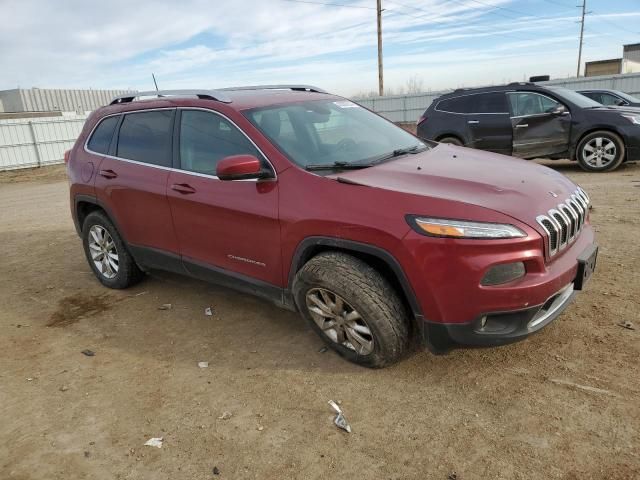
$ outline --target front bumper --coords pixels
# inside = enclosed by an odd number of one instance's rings
[[[447,324],[431,322],[424,322],[423,341],[433,353],[444,353],[458,346],[468,346],[491,347],[504,345],[522,340],[545,327],[561,314],[571,302],[575,296],[574,283],[571,283],[553,295],[544,303],[537,306],[516,311],[487,313],[468,323],[460,324]]]

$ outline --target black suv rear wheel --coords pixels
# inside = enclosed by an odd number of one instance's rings
[[[625,146],[623,140],[616,134],[612,132],[602,130],[593,132],[585,136],[579,143],[577,148],[576,155],[579,164],[584,170],[596,172],[610,171],[616,169],[623,161],[625,154]]]
[[[401,359],[409,347],[409,324],[406,310],[396,291],[382,275],[366,263],[352,256],[339,252],[326,252],[318,255],[305,264],[297,274],[293,286],[293,291],[298,309],[329,347],[350,361],[363,366],[374,368],[384,367]]]

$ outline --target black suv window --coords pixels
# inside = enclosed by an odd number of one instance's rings
[[[180,164],[182,169],[215,176],[217,163],[226,156],[245,154],[261,157],[257,149],[238,128],[222,117],[214,113],[198,110],[183,110],[181,114],[180,129]]]
[[[550,113],[561,105],[558,102],[550,98],[540,94],[532,92],[511,92],[508,94],[511,105],[512,114],[516,117]]]
[[[446,112],[457,113],[472,113],[472,103],[473,95],[467,95],[465,96],[452,98],[443,100],[438,103],[436,109],[440,111]]]
[[[171,166],[172,127],[174,110],[155,110],[157,111],[139,112],[126,114],[121,125],[118,139],[117,156],[122,158],[160,166]]]
[[[597,101],[602,104],[606,106],[617,106],[621,104],[621,102],[622,102],[620,98],[614,95],[607,93],[601,93],[600,95],[600,99],[594,99]]]
[[[474,95],[473,94],[472,113],[509,113],[508,103],[504,92],[492,92]]]
[[[103,119],[95,129],[87,145],[88,149],[96,153],[107,154],[113,135],[116,126],[119,120],[120,116],[113,116]]]

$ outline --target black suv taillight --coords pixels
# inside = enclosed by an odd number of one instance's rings
[[[418,119],[417,124],[417,125],[421,125],[420,124],[427,120],[427,116],[425,115],[423,115]]]

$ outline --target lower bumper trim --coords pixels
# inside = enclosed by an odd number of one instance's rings
[[[571,302],[576,294],[573,282],[549,298],[544,304],[522,310],[507,312],[499,312],[484,314],[471,322],[459,324],[447,324],[424,321],[423,339],[428,349],[435,353],[443,353],[460,346],[467,346],[488,347],[504,345],[522,340],[545,327],[564,311]]]

